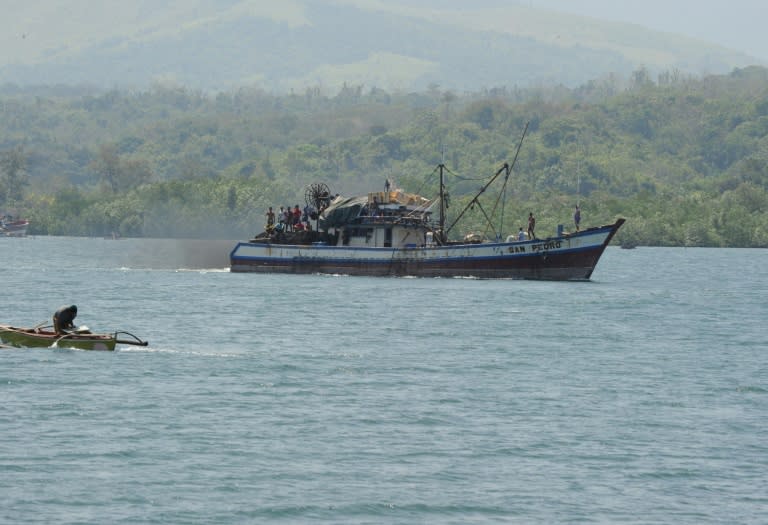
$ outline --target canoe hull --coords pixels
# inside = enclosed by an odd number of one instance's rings
[[[52,347],[73,348],[84,350],[114,351],[117,341],[116,337],[112,334],[66,334],[62,336],[48,330],[28,328],[19,328],[0,324],[0,342],[13,347],[38,348]]]
[[[3,222],[0,225],[0,236],[15,237],[25,237],[26,235],[29,224],[29,220],[18,220],[11,222]]]

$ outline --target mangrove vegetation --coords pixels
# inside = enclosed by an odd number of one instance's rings
[[[725,75],[692,78],[672,71],[653,78],[642,68],[626,79],[609,76],[575,88],[543,87],[534,89],[496,88],[477,93],[453,93],[434,85],[422,93],[394,93],[362,86],[347,86],[332,95],[310,87],[304,93],[276,94],[246,87],[232,92],[204,93],[173,85],[157,85],[145,91],[101,90],[63,86],[0,86],[0,212],[31,219],[30,235],[187,237],[238,239],[262,231],[268,206],[303,205],[305,187],[314,182],[325,182],[334,193],[348,194],[382,190],[386,178],[408,191],[431,197],[437,190],[436,166],[444,164],[451,201],[449,214],[459,212],[487,178],[514,158],[524,128],[528,130],[496,211],[504,208],[504,232],[517,231],[532,210],[542,236],[563,223],[568,230],[576,202],[582,209],[582,226],[605,224],[619,217],[628,218],[616,241],[665,246],[768,247],[768,69],[750,66]],[[486,230],[483,209],[469,212],[467,229]]]

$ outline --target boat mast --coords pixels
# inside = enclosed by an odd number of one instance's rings
[[[503,231],[504,217],[506,198],[508,180],[511,173],[511,168],[507,167],[502,191],[501,210],[499,222],[499,229],[496,235],[496,240],[499,241]]]
[[[447,238],[445,230],[445,217],[446,213],[445,198],[444,171],[444,163],[439,164],[439,186],[440,184],[439,197],[440,201],[439,220],[440,243],[444,244]]]
[[[577,198],[576,202],[577,208],[580,204],[580,178],[581,164],[579,161],[577,171]]]

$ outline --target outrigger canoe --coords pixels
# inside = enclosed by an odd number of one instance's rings
[[[100,334],[91,332],[86,329],[78,329],[61,334],[57,334],[50,326],[29,328],[22,328],[5,325],[0,325],[0,342],[15,347],[65,347],[86,350],[98,350],[113,351],[117,344],[147,346],[148,342],[143,340],[128,332],[120,331]]]

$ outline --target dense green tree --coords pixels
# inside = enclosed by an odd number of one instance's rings
[[[24,195],[24,189],[29,183],[26,171],[27,157],[22,146],[18,146],[9,150],[0,153],[0,206],[14,206],[23,201]]]
[[[152,173],[149,162],[145,159],[137,158],[131,158],[125,159],[119,155],[117,146],[113,144],[104,144],[99,147],[96,157],[90,166],[100,177],[102,182],[111,193],[118,193],[135,187],[150,181],[152,177]]]

